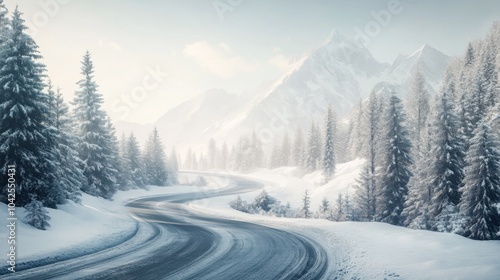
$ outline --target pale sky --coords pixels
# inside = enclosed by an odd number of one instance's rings
[[[249,91],[282,75],[290,60],[321,44],[334,28],[346,36],[354,36],[360,30],[369,35],[368,48],[379,62],[392,62],[399,53],[410,54],[424,44],[428,44],[449,55],[461,55],[468,41],[484,37],[494,20],[500,20],[500,0],[471,1],[391,0],[340,1],[336,0],[307,1],[289,0],[183,0],[160,1],[146,0],[4,0],[11,12],[18,5],[39,47],[53,84],[60,86],[68,102],[72,99],[80,73],[80,61],[86,49],[91,52],[96,70],[95,77],[105,98],[105,108],[115,121],[124,120],[142,123],[154,122],[170,108],[211,88],[222,88],[234,93]]]

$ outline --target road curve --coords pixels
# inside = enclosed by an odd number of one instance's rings
[[[195,279],[331,279],[335,276],[327,274],[329,261],[325,249],[313,240],[299,234],[256,224],[220,218],[192,211],[186,204],[192,201],[212,197],[246,192],[263,187],[260,183],[240,177],[231,177],[232,184],[225,188],[195,193],[163,195],[136,199],[126,205],[131,215],[140,221],[137,233],[133,237],[121,244],[102,251],[49,265],[28,269],[9,275],[9,279]]]

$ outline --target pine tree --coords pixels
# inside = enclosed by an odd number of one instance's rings
[[[186,154],[185,163],[183,164],[184,168],[190,170],[188,169],[193,169],[192,165],[193,161],[193,153],[191,148],[189,148]]]
[[[224,142],[221,148],[219,160],[219,162],[218,164],[221,169],[225,170],[228,168],[229,156],[229,151],[226,142]]]
[[[280,166],[289,166],[290,164],[291,151],[290,140],[288,134],[285,134],[284,138],[283,136],[283,139],[280,152]]]
[[[305,192],[302,201],[301,213],[304,218],[309,218],[311,217],[310,206],[310,196],[308,190],[305,190]]]
[[[500,228],[500,217],[497,206],[500,202],[500,143],[497,138],[498,133],[493,131],[486,123],[481,123],[475,131],[475,135],[471,142],[471,146],[466,158],[467,165],[465,169],[465,184],[461,190],[463,194],[460,206],[461,211],[465,214],[467,220],[466,225],[465,236],[473,239],[484,240],[498,239]]]
[[[64,199],[69,199],[75,202],[79,202],[80,200],[82,184],[85,178],[80,168],[83,164],[78,155],[77,146],[77,141],[74,130],[74,121],[69,114],[69,110],[68,106],[64,101],[62,94],[59,88],[57,89],[57,93],[54,93],[49,85],[49,106],[53,113],[50,123],[57,130],[57,136],[56,140],[57,144],[57,151],[56,158],[58,162],[58,184],[64,196]]]
[[[382,164],[383,172],[380,182],[380,187],[378,208],[378,220],[395,225],[399,225],[403,222],[401,216],[408,191],[408,181],[412,174],[410,170],[412,159],[410,154],[411,144],[409,138],[409,134],[405,126],[406,117],[400,99],[393,93],[389,101],[388,106],[385,112],[386,115],[383,123],[384,129],[384,136],[383,143],[385,143],[383,150],[384,158]]]
[[[348,190],[346,190],[346,193],[344,197],[344,206],[345,212],[344,210],[345,216],[344,220],[347,221],[351,220],[352,216],[352,210],[350,198]]]
[[[277,201],[276,199],[268,194],[266,190],[263,190],[254,200],[254,204],[256,208],[259,208],[267,212],[270,210],[271,210],[273,203],[274,205]]]
[[[146,144],[144,153],[143,158],[146,181],[146,184],[154,185],[159,186],[164,186],[168,184],[170,179],[168,170],[166,157],[161,139],[160,139],[158,131],[155,127],[148,139]],[[196,160],[196,157],[193,153],[192,157],[193,163],[192,161],[191,165],[194,170],[198,168]]]
[[[329,200],[328,202],[327,198],[323,198],[322,202],[319,208],[320,217],[326,217],[327,214],[330,209]]]
[[[320,167],[321,157],[321,136],[318,128],[316,124],[312,121],[310,130],[308,144],[306,154],[307,155],[306,160],[306,169],[311,172],[316,170]]]
[[[91,195],[110,199],[117,190],[116,180],[115,176],[117,172],[112,165],[111,159],[112,155],[110,134],[107,130],[107,115],[102,109],[103,97],[97,90],[98,86],[94,80],[94,67],[91,58],[90,53],[86,52],[82,61],[81,73],[83,77],[78,83],[79,89],[77,92],[73,103],[75,108],[74,113],[78,128],[78,136],[80,140],[78,147],[80,157],[83,162],[83,173],[87,179],[82,188],[83,191]]]
[[[127,184],[130,179],[130,174],[125,168],[125,162],[123,157],[122,159],[122,153],[121,148],[125,149],[119,141],[116,135],[116,130],[108,115],[106,118],[106,126],[107,132],[109,136],[109,164],[114,168],[109,170],[111,171],[116,179],[116,187],[122,190],[127,190]],[[125,140],[123,144],[125,146]],[[122,136],[125,137],[125,135]]]
[[[0,46],[4,44],[8,38],[8,33],[10,29],[10,23],[8,17],[8,11],[3,2],[3,0],[0,0]]]
[[[269,160],[269,166],[272,170],[281,166],[281,162],[280,158],[281,154],[281,149],[277,142],[275,142]]]
[[[348,159],[352,160],[356,158],[365,156],[364,153],[366,149],[365,144],[363,140],[365,137],[362,124],[363,122],[364,112],[363,103],[361,99],[358,104],[356,109],[354,110],[350,119],[350,126],[349,139],[347,147],[348,153]]]
[[[234,154],[235,158],[235,169],[243,172],[247,172],[253,169],[254,165],[254,155],[252,154],[254,151],[252,140],[246,135],[240,138],[236,149],[236,153]]]
[[[211,169],[215,168],[217,155],[217,147],[216,142],[212,137],[209,141],[208,146],[208,168]]]
[[[432,169],[427,175],[430,180],[429,183],[432,188],[432,196],[430,208],[430,212],[431,216],[434,220],[433,228],[440,231],[452,231],[452,220],[457,211],[456,208],[460,200],[459,186],[461,186],[464,175],[463,171],[464,165],[464,145],[461,137],[458,133],[459,127],[459,118],[455,115],[453,103],[449,99],[448,95],[445,91],[437,103],[437,110],[436,119],[433,124],[432,143],[431,141],[432,149],[430,155],[430,161],[428,164]]]
[[[335,153],[336,163],[343,163],[347,162],[347,153],[348,137],[348,133],[349,125],[345,123],[341,122],[339,122],[339,118],[337,114],[334,111],[334,124],[335,138],[334,149]]]
[[[173,147],[170,154],[167,165],[169,169],[169,183],[173,185],[178,183],[178,178],[179,166],[177,157],[177,153],[175,147]]]
[[[419,156],[421,144],[421,140],[425,132],[427,122],[427,118],[430,111],[429,100],[429,95],[426,86],[425,79],[418,65],[414,71],[409,94],[407,98],[407,102],[408,122],[411,129],[411,136],[413,140],[414,154]]]
[[[38,52],[38,47],[32,38],[25,33],[26,27],[20,13],[16,8],[13,14],[10,28],[7,32],[7,36],[0,49],[0,168],[0,180],[2,183],[2,202],[7,202],[7,170],[9,165],[15,165],[17,174],[16,199],[16,206],[21,207],[35,199],[48,207],[55,208],[58,201],[63,195],[56,184],[58,163],[56,157],[55,129],[48,123],[51,115],[48,105],[48,96],[43,91],[45,85],[42,80],[45,74],[44,65],[38,62],[41,57]]]
[[[123,131],[119,141],[118,150],[118,164],[117,168],[119,176],[117,183],[121,191],[122,190],[128,190],[130,186],[129,182],[131,181],[130,172],[127,171],[126,168],[127,163],[125,157],[126,157],[127,149],[127,138],[124,132]],[[145,183],[146,183],[150,180],[147,178],[147,174],[144,175]]]
[[[356,191],[356,195],[354,199],[361,216],[360,218],[364,221],[372,221],[375,215],[375,208],[373,204],[375,196],[373,192],[375,187],[373,185],[375,181],[374,175],[371,171],[371,166],[367,161],[363,166],[360,176],[360,178],[356,180],[357,183],[355,187]]]
[[[27,213],[25,217],[29,224],[38,229],[43,230],[47,230],[45,229],[51,225],[48,222],[50,219],[48,211],[44,208],[42,202],[39,201],[34,198],[32,198],[31,202],[26,205],[25,209]]]
[[[325,141],[324,145],[323,166],[323,174],[325,178],[325,182],[329,182],[332,178],[335,171],[335,153],[334,148],[335,150],[334,143],[335,145],[334,138],[335,138],[334,133],[334,125],[333,112],[331,106],[329,106],[326,118]]]
[[[298,167],[301,172],[304,170],[305,166],[305,148],[304,135],[302,129],[299,127],[297,130],[295,137],[293,146],[292,153],[293,164]]]
[[[341,193],[339,193],[336,200],[335,213],[335,221],[339,222],[340,221],[344,221],[344,216],[345,218],[344,211],[344,205],[343,198]]]
[[[138,187],[144,187],[145,183],[144,176],[143,163],[141,160],[140,150],[139,145],[135,136],[132,132],[128,138],[126,145],[125,158],[125,169],[130,175],[130,180],[128,183],[129,187],[135,188]]]
[[[489,109],[495,105],[496,98],[499,94],[500,90],[498,83],[498,70],[495,66],[495,55],[490,42],[485,42],[482,46],[482,51],[479,57],[475,57],[475,65],[468,70],[469,78],[466,82],[463,99],[463,129],[466,139],[469,140],[474,136],[473,132],[477,126],[485,116]],[[468,148],[469,143],[467,140],[466,144]]]
[[[255,131],[253,131],[251,140],[250,153],[250,168],[253,169],[259,167],[263,167],[264,155],[263,149],[262,146],[262,141],[258,139],[257,135],[256,135]]]
[[[429,209],[433,190],[431,181],[432,165],[433,158],[430,150],[431,148],[429,144],[426,144],[421,147],[419,156],[413,168],[413,175],[408,182],[409,192],[408,198],[405,203],[404,209],[402,215],[405,220],[403,225],[414,229],[423,229],[430,230],[432,225],[431,222],[430,210]]]
[[[482,57],[480,69],[479,86],[483,92],[486,111],[494,107],[500,95],[500,85],[498,80],[499,72],[496,64],[497,52],[496,54],[495,42],[490,38],[486,43],[484,53]]]
[[[198,159],[196,155],[196,153],[193,153],[192,161],[191,165],[193,170],[198,170],[199,168],[199,163]]]
[[[364,204],[365,208],[363,212],[367,220],[373,220],[376,213],[377,203],[377,191],[378,193],[376,177],[377,164],[380,160],[380,155],[379,155],[381,147],[380,134],[381,122],[383,107],[381,99],[373,90],[369,96],[367,108],[364,111],[364,117],[361,127],[364,132],[366,147],[367,166],[361,182],[359,182],[360,186],[364,191],[363,192],[364,199],[366,200]],[[357,200],[361,199],[359,196]]]

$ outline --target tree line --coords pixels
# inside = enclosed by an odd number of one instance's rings
[[[286,135],[271,147],[263,147],[255,135],[243,136],[229,152],[225,143],[218,151],[213,138],[209,143],[208,162],[225,163],[208,167],[231,169],[246,172],[259,167],[277,168],[283,166],[296,166],[301,173],[322,170],[326,183],[333,177],[336,162],[344,162],[362,157],[366,159],[356,186],[354,196],[347,212],[342,206],[346,196],[337,198],[337,208],[345,219],[364,221],[378,221],[412,228],[457,233],[473,239],[498,239],[500,230],[500,144],[499,140],[500,122],[500,86],[499,82],[500,62],[500,22],[496,22],[485,39],[469,43],[465,54],[450,64],[441,87],[436,96],[431,96],[426,79],[418,65],[414,70],[408,95],[402,98],[396,93],[372,92],[366,100],[362,100],[353,110],[348,122],[339,122],[333,111],[329,108],[322,129],[313,120],[306,138],[300,126],[293,140]],[[218,157],[228,159],[224,161],[211,160]],[[270,151],[268,159],[264,155],[264,150]],[[323,208],[327,208],[329,203],[323,203]]]
[[[39,229],[46,229],[48,217],[44,207],[54,208],[69,201],[79,202],[82,192],[95,196],[110,199],[116,191],[148,185],[167,185],[176,182],[176,157],[167,158],[156,128],[152,133],[142,154],[133,135],[118,141],[114,127],[109,117],[102,107],[103,97],[94,78],[94,68],[90,53],[85,53],[81,66],[81,79],[77,82],[78,86],[71,108],[64,100],[60,88],[54,88],[49,79],[36,43],[27,33],[22,15],[16,7],[10,20],[4,4],[0,0],[0,180],[1,184],[0,201],[6,203],[14,199],[16,207],[25,207],[28,212],[28,222]],[[16,174],[15,196],[7,194],[7,172],[8,166],[15,166]]]

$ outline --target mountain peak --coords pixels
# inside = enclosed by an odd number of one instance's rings
[[[333,29],[330,33],[325,42],[325,45],[337,44],[345,41],[345,37],[341,34],[335,29]]]
[[[419,56],[426,55],[438,54],[444,56],[444,54],[438,50],[431,46],[427,44],[425,44],[422,46],[412,54],[408,57],[416,56],[421,57]]]

